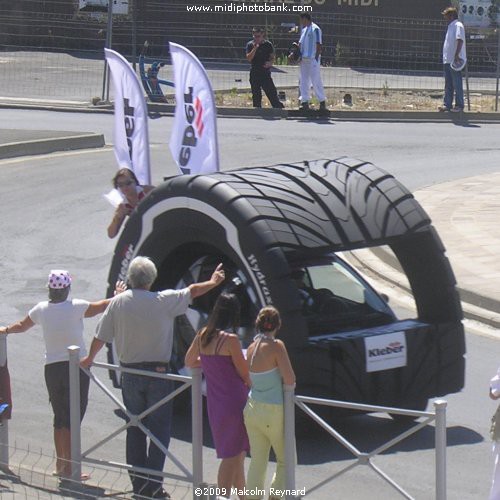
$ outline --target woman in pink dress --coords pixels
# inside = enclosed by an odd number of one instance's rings
[[[195,337],[186,355],[185,365],[192,368],[201,366],[207,383],[207,405],[209,421],[218,458],[222,459],[219,469],[217,483],[225,497],[230,498],[232,487],[242,491],[245,487],[244,460],[249,449],[249,443],[243,419],[243,410],[247,400],[249,381],[249,374],[247,365],[242,352],[240,343],[237,335],[227,331],[236,331],[239,325],[239,313],[240,309],[238,299],[233,294],[221,294],[216,302],[207,324]],[[240,499],[245,497],[239,494]]]

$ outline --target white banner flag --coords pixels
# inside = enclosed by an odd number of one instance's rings
[[[194,54],[183,46],[173,43],[169,43],[173,63],[176,98],[176,105],[174,125],[169,146],[174,159],[183,174],[204,174],[219,171],[219,164],[218,145],[214,96],[210,81],[202,64]]]
[[[114,109],[115,122],[114,129],[114,151],[120,169],[126,167],[133,170],[141,185],[150,185],[151,183],[147,113],[147,107],[141,85],[137,76],[133,69],[126,59],[118,53],[109,49],[104,49],[106,58],[112,75],[115,102]]]

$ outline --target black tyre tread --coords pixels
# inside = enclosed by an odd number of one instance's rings
[[[319,250],[330,248],[342,250],[365,246],[379,245],[382,240],[394,238],[430,227],[430,220],[408,190],[387,173],[368,163],[346,158],[335,160],[324,160],[297,164],[239,170],[221,173],[210,176],[176,177],[169,180],[167,191],[175,192],[188,190],[192,195],[203,192],[203,196],[234,204],[244,198],[247,213],[250,204],[254,210],[255,217],[268,220],[279,237],[277,243],[291,249],[309,248]]]
[[[216,174],[214,178],[223,182],[230,188],[250,201],[261,218],[269,220],[273,228],[277,228],[280,240],[276,242],[292,249],[307,248],[319,250],[324,248],[347,249],[356,247],[377,245],[379,241],[397,237],[430,227],[430,220],[408,190],[387,173],[368,163],[345,158],[337,160],[308,162],[297,164],[239,170]]]

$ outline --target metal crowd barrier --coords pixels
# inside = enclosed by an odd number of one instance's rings
[[[81,447],[80,409],[79,346],[74,346],[68,347],[70,368],[70,408],[71,442],[72,480],[75,484],[81,483],[81,467],[82,461],[89,463],[121,468],[147,474],[151,473],[165,477],[183,481],[191,482],[193,486],[193,499],[200,498],[195,496],[194,490],[203,483],[203,457],[202,404],[201,369],[192,369],[192,377],[152,372],[127,368],[103,363],[93,363],[93,367],[176,381],[183,383],[167,396],[140,414],[136,415],[130,414],[120,400],[116,398],[94,374],[88,370],[84,370],[90,377],[119,408],[127,415],[128,421],[110,435],[83,452]],[[190,471],[175,457],[171,454],[155,436],[142,424],[141,420],[150,413],[174,398],[191,386],[192,406],[192,470]],[[131,426],[138,426],[167,456],[184,474],[184,476],[135,467],[126,464],[102,460],[89,457],[91,453]]]
[[[307,491],[308,496],[326,484],[348,471],[359,465],[367,465],[386,481],[404,497],[410,499],[414,498],[377,466],[372,461],[373,457],[383,452],[421,429],[435,420],[435,478],[436,482],[435,495],[436,500],[446,500],[446,412],[447,402],[443,400],[434,401],[434,412],[425,412],[386,407],[353,403],[294,395],[293,388],[285,388],[285,454],[286,460],[285,465],[286,471],[285,482],[287,491],[295,490],[295,433],[294,418],[296,405],[353,454],[357,461],[343,468]],[[378,412],[423,418],[424,420],[369,453],[362,452],[306,405],[311,404],[357,410],[365,412]],[[295,498],[292,496],[287,496],[287,500]]]
[[[174,380],[183,384],[165,398],[139,415],[129,415],[122,402],[115,397],[93,373],[86,371],[90,377],[131,420],[104,439],[82,452],[81,441],[79,387],[79,347],[71,345],[68,349],[70,358],[70,402],[72,481],[76,484],[81,483],[81,467],[82,461],[146,473],[155,473],[162,476],[191,482],[193,486],[193,499],[200,499],[195,494],[195,489],[203,484],[203,443],[201,369],[192,369],[192,377],[135,370],[103,363],[94,363],[93,367],[119,371]],[[434,412],[427,412],[353,403],[295,395],[293,387],[285,386],[284,396],[285,440],[285,487],[288,492],[296,491],[296,481],[295,404],[353,454],[357,460],[336,472],[307,491],[308,496],[341,475],[359,465],[367,465],[405,498],[414,498],[373,462],[373,458],[431,423],[435,420],[435,500],[446,500],[446,414],[447,402],[443,400],[434,401]],[[308,405],[320,405],[369,412],[380,412],[422,418],[421,422],[370,452],[366,453],[361,451],[311,409]],[[141,423],[141,419],[189,387],[192,393],[192,471],[187,470]],[[130,465],[90,458],[88,455],[132,425],[140,427],[167,455],[186,475],[182,476],[144,469],[131,467]],[[8,424],[6,419],[0,427],[0,468],[9,468]],[[0,337],[0,359],[6,359],[6,337]],[[298,498],[287,493],[286,500]]]

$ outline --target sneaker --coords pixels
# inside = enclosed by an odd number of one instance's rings
[[[320,102],[320,105],[319,110],[321,111],[325,111],[327,110],[326,106],[326,102],[325,101],[321,101],[323,102]]]
[[[451,109],[450,110],[450,111],[455,113],[459,113],[464,111],[464,109],[459,107],[455,107]]]
[[[450,108],[446,106],[442,105],[443,106],[439,106],[438,109],[439,112],[446,112],[450,111]]]
[[[302,102],[300,106],[300,109],[303,110],[309,110],[309,103],[307,102]]]

